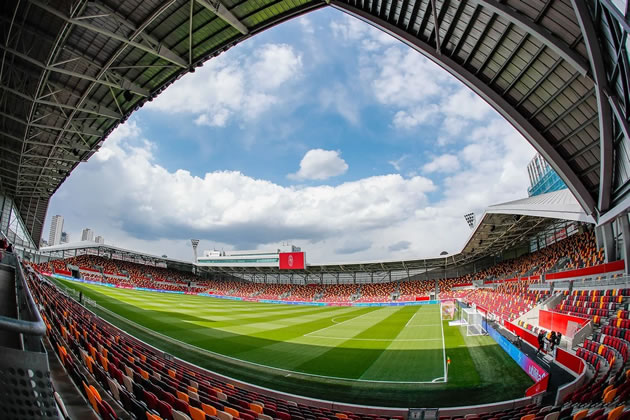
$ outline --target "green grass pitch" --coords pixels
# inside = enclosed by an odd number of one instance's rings
[[[458,327],[449,327],[447,321],[441,321],[439,305],[391,307],[323,307],[245,302],[197,296],[128,290],[57,280],[60,285],[83,291],[84,295],[93,299],[105,310],[95,310],[99,315],[146,342],[185,360],[235,378],[279,390],[325,399],[385,406],[453,406],[483,403],[521,397],[533,381],[488,337],[465,337]],[[446,355],[452,360],[445,383]]]

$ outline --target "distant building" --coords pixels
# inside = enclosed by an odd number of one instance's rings
[[[64,220],[63,216],[59,215],[56,215],[52,217],[50,232],[48,243],[51,246],[60,244],[62,235]]]
[[[528,194],[530,197],[567,188],[567,186],[555,171],[551,167],[540,154],[536,154],[527,166],[530,183],[530,187],[528,189]]]
[[[298,253],[302,252],[300,247],[294,246],[290,244],[283,244],[275,250],[238,250],[233,251],[205,250],[202,256],[197,258],[197,265],[214,267],[223,266],[254,267],[278,267],[280,263],[280,254],[285,253]]]
[[[96,235],[95,242],[99,244],[104,244],[104,240],[103,236],[99,236],[101,235],[97,236]]]
[[[86,228],[82,230],[81,239],[81,241],[94,241],[94,232],[90,229],[88,228]]]
[[[65,232],[61,232],[60,238],[60,242],[58,242],[62,244],[65,243],[69,243],[70,239],[70,235]]]
[[[43,247],[44,247],[48,246],[48,242],[45,239],[41,238],[40,241],[40,248]]]

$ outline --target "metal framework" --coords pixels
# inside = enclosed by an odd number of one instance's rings
[[[442,66],[487,101],[522,133],[561,176],[586,212],[602,224],[628,212],[630,168],[629,120],[630,106],[630,67],[627,47],[630,24],[628,5],[622,11],[610,0],[328,0],[125,0],[8,0],[0,3],[0,191],[13,198],[29,233],[38,243],[49,199],[74,168],[95,153],[115,127],[184,74],[245,39],[287,19],[329,5],[377,26]]]

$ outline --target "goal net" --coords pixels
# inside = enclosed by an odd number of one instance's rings
[[[474,308],[465,308],[462,312],[462,325],[466,325],[467,336],[475,336],[482,335],[486,333],[483,323],[483,315]]]
[[[451,300],[449,301],[442,301],[441,304],[441,308],[442,320],[452,320],[455,318],[456,306],[455,301]]]

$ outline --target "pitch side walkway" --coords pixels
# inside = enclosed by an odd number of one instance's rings
[[[530,344],[523,342],[521,349],[523,353],[524,353],[548,372],[550,376],[547,393],[543,396],[543,405],[554,405],[558,388],[574,380],[574,376],[561,367],[555,364],[551,356],[543,355],[542,351],[539,356],[536,356],[536,348],[532,347]],[[514,336],[508,331],[501,327],[496,328],[498,332],[512,342],[514,340]]]

